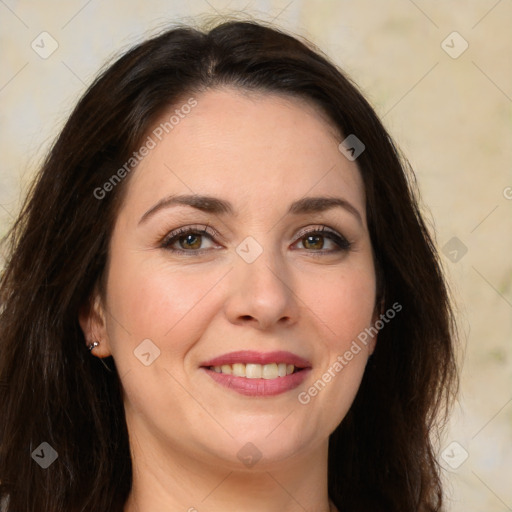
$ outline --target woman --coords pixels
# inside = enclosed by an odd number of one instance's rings
[[[448,292],[434,244],[419,211],[412,173],[369,104],[348,78],[313,45],[258,21],[229,21],[206,32],[180,25],[134,47],[102,73],[79,101],[43,165],[10,234],[11,252],[1,280],[0,357],[1,398],[0,403],[0,493],[6,511],[266,511],[441,511],[443,494],[432,441],[456,389],[454,354],[455,326]]]

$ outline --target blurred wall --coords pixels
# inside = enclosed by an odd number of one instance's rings
[[[201,15],[244,11],[308,38],[351,75],[364,92],[412,164],[422,195],[423,209],[433,229],[456,301],[463,344],[462,388],[459,401],[439,450],[439,461],[443,465],[450,499],[448,509],[456,512],[512,510],[512,321],[512,172],[511,104],[512,100],[512,4],[510,0],[454,1],[394,0],[382,2],[366,0],[261,0],[125,1],[82,0],[36,2],[0,0],[0,154],[0,237],[16,216],[27,184],[79,97],[107,59],[174,21],[190,21]]]

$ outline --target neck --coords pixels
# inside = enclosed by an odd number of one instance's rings
[[[148,442],[138,442],[132,444],[132,489],[123,512],[152,512],[169,511],[192,512],[238,510],[245,512],[303,512],[308,509],[323,512],[336,512],[336,508],[329,502],[327,488],[327,443],[310,452],[283,462],[265,462],[263,458],[251,468],[240,470],[228,461],[197,460],[182,452],[179,448],[159,445],[154,439],[148,438]]]

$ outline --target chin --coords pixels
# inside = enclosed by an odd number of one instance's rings
[[[287,415],[278,418],[274,418],[272,422],[255,421],[247,428],[240,427],[237,431],[230,430],[235,439],[224,439],[221,446],[217,445],[211,446],[211,439],[203,440],[209,444],[208,452],[215,453],[220,458],[225,460],[232,469],[239,470],[245,466],[249,469],[254,468],[260,470],[274,468],[280,463],[284,463],[305,452],[315,444],[322,441],[318,438],[318,433],[310,433],[311,437],[305,437],[309,434],[304,432],[305,426],[288,424],[283,420]]]

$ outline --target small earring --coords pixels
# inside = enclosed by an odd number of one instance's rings
[[[88,350],[91,351],[101,343],[98,341],[94,341],[94,342],[88,345]]]
[[[94,342],[87,345],[87,347],[90,352],[101,343],[98,341],[94,341]],[[111,373],[113,373],[113,372],[105,363],[102,358],[99,358],[100,361],[103,366]]]

